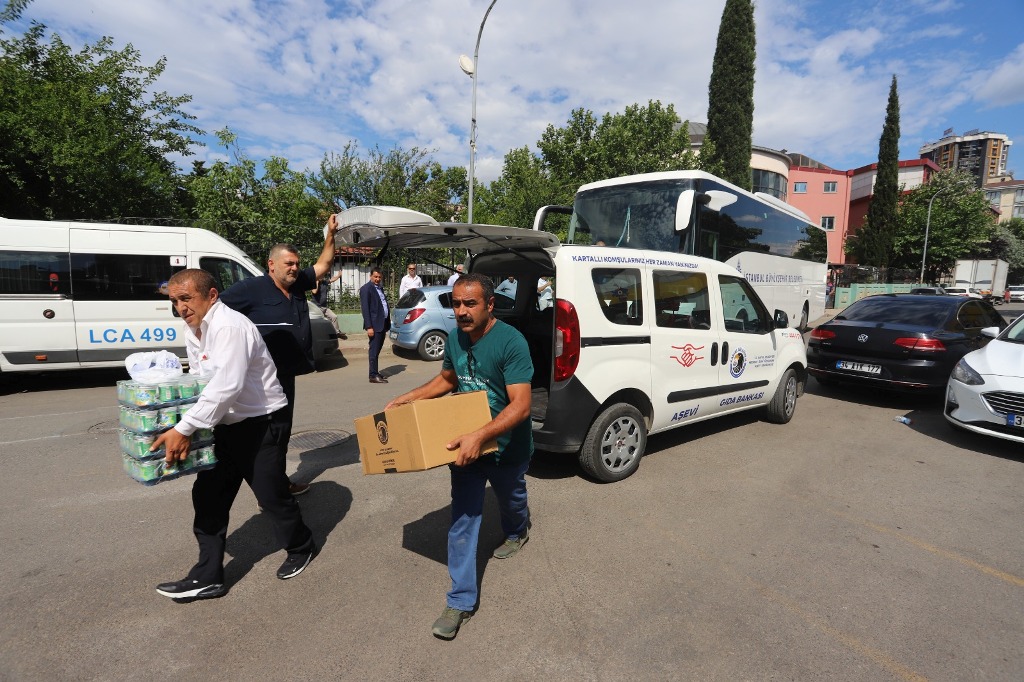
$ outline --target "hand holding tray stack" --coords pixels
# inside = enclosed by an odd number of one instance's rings
[[[179,374],[177,378],[154,383],[126,380],[117,382],[117,396],[120,407],[120,422],[123,428],[119,432],[124,469],[129,476],[145,485],[152,485],[214,467],[216,463],[213,444],[213,433],[211,429],[201,429],[193,434],[190,452],[185,460],[169,464],[164,459],[166,454],[163,448],[151,452],[150,448],[158,434],[173,427],[196,401],[210,378]]]

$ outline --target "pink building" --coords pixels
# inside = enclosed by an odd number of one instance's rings
[[[807,214],[827,231],[828,263],[837,265],[848,263],[844,248],[845,241],[862,226],[873,195],[874,184],[877,173],[877,163],[846,171],[834,170],[803,156],[791,154],[792,160],[806,165],[793,165],[789,172],[790,190],[788,196],[789,203]],[[898,181],[904,193],[927,182],[933,174],[941,169],[929,159],[913,159],[899,162]]]
[[[841,171],[828,168],[819,164],[811,165],[791,166],[789,173],[789,184],[788,203],[801,210],[826,231],[828,248],[828,263],[833,264],[846,263],[843,248],[849,222],[850,200],[850,171]]]

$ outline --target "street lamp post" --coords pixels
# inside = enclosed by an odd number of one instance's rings
[[[926,221],[926,225],[923,249],[922,262],[919,283],[923,285],[923,281],[927,252],[930,224],[930,219],[933,201],[944,191],[949,188],[948,186],[940,189],[929,199]]]
[[[465,55],[461,55],[459,61],[460,67],[472,80],[472,103],[470,137],[469,191],[468,200],[468,210],[467,223],[473,223],[473,210],[475,175],[476,131],[476,108],[477,72],[479,47],[483,29],[490,12],[497,0],[492,0],[485,13],[480,25],[472,61]]]

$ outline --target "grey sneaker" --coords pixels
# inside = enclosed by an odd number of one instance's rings
[[[506,538],[502,545],[495,549],[493,553],[493,557],[499,559],[506,559],[511,557],[521,549],[527,543],[529,536],[529,530],[528,527],[518,539]]]
[[[469,620],[473,616],[471,612],[462,611],[451,607],[446,607],[439,618],[434,623],[432,629],[432,634],[437,637],[448,640],[453,639],[456,635],[462,623]]]

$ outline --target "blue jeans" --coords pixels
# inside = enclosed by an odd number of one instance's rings
[[[486,483],[490,482],[498,502],[502,529],[506,537],[515,539],[526,533],[529,520],[525,475],[530,462],[509,466],[495,465],[491,456],[462,467],[451,465],[452,520],[448,538],[448,567],[453,586],[447,596],[447,606],[464,611],[474,611],[478,600],[477,555],[479,533],[482,517]]]

